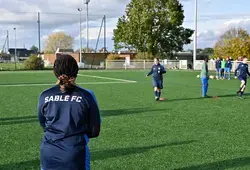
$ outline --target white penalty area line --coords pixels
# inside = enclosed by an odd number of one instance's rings
[[[87,77],[96,78],[100,79],[113,80],[122,82],[133,83],[137,83],[137,81],[128,80],[124,79],[120,79],[107,77],[97,76],[88,75],[78,74],[78,76]]]
[[[39,86],[52,86],[56,84],[3,84],[1,85],[0,83],[0,87],[24,87]],[[117,82],[97,82],[81,83],[77,83],[77,85],[91,85],[106,84],[118,84],[133,83],[137,83],[135,82],[123,82],[119,81],[121,82],[115,81]]]

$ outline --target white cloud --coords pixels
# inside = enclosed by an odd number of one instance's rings
[[[235,25],[233,24],[238,24],[243,20],[239,19],[233,19],[228,21],[227,21],[223,24],[226,26]]]
[[[100,31],[101,23],[102,21],[100,20],[95,22],[90,23],[90,27],[91,25],[93,26],[89,28],[89,39],[97,39]],[[113,19],[108,19],[106,22],[106,37],[108,38],[112,38],[113,36],[113,31],[116,27],[117,18],[111,18]],[[84,22],[82,30],[82,35],[83,37],[87,37],[87,34],[86,25]],[[101,31],[100,37],[103,38],[104,38],[104,26],[103,24]],[[79,33],[79,29],[78,27],[78,32],[76,36],[75,35],[75,40],[79,40],[80,36]]]
[[[90,28],[89,31],[89,39],[92,40],[98,39],[99,31],[100,33],[100,28]],[[113,37],[113,29],[112,27],[108,27],[107,29],[106,27],[106,37],[109,37],[107,38]],[[87,33],[86,29],[83,29],[82,32],[82,37],[85,38],[87,37]],[[100,36],[100,38],[103,38],[104,37],[103,28],[102,28]],[[81,35],[78,35],[73,39],[78,40],[79,40],[80,36]]]
[[[43,35],[41,38],[42,41],[44,41],[48,39],[48,35]]]
[[[75,38],[76,49],[79,43],[79,13],[76,8],[83,8],[82,15],[82,19],[83,37],[86,37],[86,7],[83,3],[83,0],[10,0],[0,0],[0,30],[9,30],[10,34],[10,46],[14,46],[14,33],[13,28],[17,27],[17,37],[18,39],[17,46],[23,47],[23,43],[27,47],[38,43],[37,20],[37,12],[41,12],[41,36],[42,44],[47,38],[49,34],[59,31],[64,31]],[[105,15],[107,16],[107,44],[112,45],[112,43],[113,30],[116,26],[117,18],[124,14],[125,8],[130,1],[131,0],[92,0],[89,4],[89,25],[90,27],[89,32],[90,44],[95,45],[98,35],[102,17]],[[223,23],[218,27],[213,26],[213,24],[210,24],[211,26],[205,28],[198,33],[198,46],[201,47],[213,46],[219,35],[221,35],[227,28],[239,25],[246,29],[250,30],[250,18],[237,19],[227,21]],[[4,41],[4,40],[5,32],[0,32],[0,47]],[[181,2],[192,3],[194,0],[181,0]],[[203,0],[204,3],[211,0]],[[103,39],[103,31],[100,38]],[[108,49],[112,49],[111,45]],[[213,21],[208,21],[212,23]]]
[[[224,23],[224,27],[226,28],[230,28],[234,27],[235,28],[240,27],[244,28],[249,31],[250,31],[250,17],[244,17],[246,18],[237,19],[233,19],[228,21]]]
[[[62,29],[56,29],[52,31],[53,33],[60,32],[64,32],[64,30]]]
[[[27,27],[36,23],[37,19],[37,12],[41,12],[41,23],[44,28],[70,24],[79,22],[79,12],[76,10],[79,8],[83,8],[82,15],[82,20],[85,21],[86,19],[86,7],[83,3],[82,4],[83,0],[70,0],[72,1],[65,0],[51,1],[35,0],[37,1],[31,0],[10,0],[6,1],[2,1],[0,4],[0,13],[1,11],[0,20],[0,24],[13,24],[25,26]],[[89,3],[89,17],[90,21],[94,21],[100,19],[106,14],[108,18],[117,17],[123,14],[125,6],[130,0],[125,0],[121,1],[121,0],[94,0]]]
[[[38,12],[40,12],[41,26],[41,40],[44,41],[47,37],[50,34],[57,31],[64,31],[68,34],[74,37],[79,37],[79,13],[77,8],[82,8],[83,36],[85,36],[85,32],[86,10],[86,5],[83,4],[83,0],[56,0],[58,1],[50,0],[10,0],[6,1],[0,0],[0,30],[4,29],[10,31],[10,46],[13,46],[14,42],[14,35],[13,28],[16,27],[19,41],[18,40],[17,46],[23,47],[23,44],[26,44],[26,46],[30,46],[34,44],[38,44],[37,19]],[[90,28],[89,31],[89,36],[91,40],[95,40],[98,36],[99,29],[101,22],[102,17],[105,15],[107,16],[107,35],[108,41],[111,41],[111,37],[113,36],[113,30],[116,26],[117,18],[124,14],[125,7],[131,0],[92,0],[89,4],[89,24]],[[0,37],[6,35],[2,32],[0,32]],[[2,37],[0,40],[0,47],[2,44]],[[112,44],[111,42],[107,42],[107,44]]]
[[[213,29],[206,29],[200,32],[198,32],[197,36],[198,48],[213,47],[217,41],[220,36],[227,30],[231,28],[235,28],[240,27],[246,29],[250,34],[250,17],[248,18],[243,18],[237,19],[237,18],[229,20],[227,20],[217,27]],[[193,47],[193,43],[190,43],[192,44],[186,46],[185,48],[191,48]]]

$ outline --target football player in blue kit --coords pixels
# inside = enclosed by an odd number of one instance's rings
[[[38,106],[38,115],[40,123],[44,131],[44,135],[40,147],[40,161],[42,170],[90,170],[90,155],[88,147],[89,138],[94,138],[99,136],[101,123],[100,114],[96,98],[93,92],[82,88],[76,85],[75,82],[79,69],[76,61],[71,55],[58,55],[54,64],[54,73],[58,81],[57,85],[41,93]]]
[[[224,79],[226,79],[230,80],[231,78],[232,63],[231,59],[228,57],[227,56],[226,62],[226,66],[225,70]]]
[[[151,71],[146,75],[147,77],[151,75],[153,76],[153,86],[154,90],[155,98],[156,101],[163,100],[165,99],[161,98],[161,91],[163,88],[163,74],[167,73],[166,72],[166,70],[159,62],[159,58],[154,58],[154,65],[152,67]]]
[[[237,94],[238,94],[240,99],[243,99],[243,95],[245,91],[247,82],[247,78],[249,78],[246,76],[250,76],[248,65],[247,63],[248,59],[245,57],[243,58],[243,62],[239,64],[236,70],[235,71],[235,79],[237,79],[238,78],[241,82],[240,88],[238,92],[237,90]]]

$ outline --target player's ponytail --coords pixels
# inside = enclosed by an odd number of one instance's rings
[[[67,55],[61,54],[57,56],[54,65],[54,73],[58,80],[57,83],[60,87],[61,91],[64,92],[68,91],[71,89],[75,88],[75,82],[78,72],[79,69],[76,61],[71,55]]]

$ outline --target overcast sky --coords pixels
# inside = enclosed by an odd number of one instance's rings
[[[37,18],[37,12],[41,12],[41,30],[42,48],[48,35],[57,31],[64,31],[75,38],[75,49],[79,48],[79,13],[76,8],[83,8],[82,15],[83,36],[86,37],[86,27],[85,23],[86,13],[86,7],[83,3],[83,0],[7,0],[0,0],[0,48],[2,48],[6,34],[6,30],[9,30],[10,38],[10,47],[14,47],[14,34],[13,27],[17,28],[17,47],[26,47],[28,48],[34,44],[38,47]],[[227,28],[240,26],[250,31],[250,13],[248,8],[250,5],[250,1],[244,0],[198,0],[198,48],[212,47],[218,38]],[[93,49],[95,47],[102,18],[105,14],[107,17],[107,42],[108,50],[113,50],[113,44],[112,38],[113,34],[113,30],[116,26],[117,19],[123,14],[126,6],[130,0],[91,0],[89,6],[90,24],[90,45]],[[181,1],[184,6],[185,19],[184,26],[190,28],[194,28],[193,16],[194,12],[194,0],[183,0]],[[103,45],[103,31],[102,33],[98,48],[99,50]],[[192,43],[184,48],[192,48]],[[85,38],[82,44],[86,44]]]

